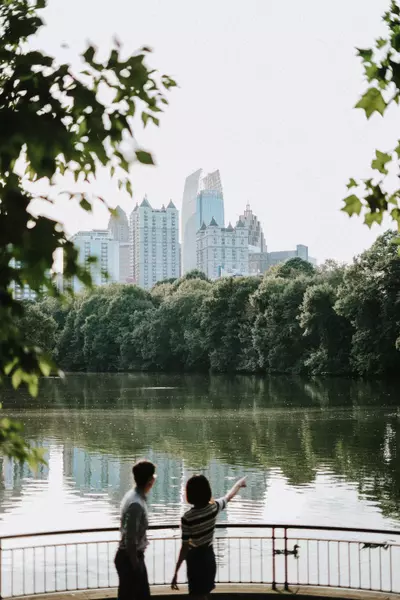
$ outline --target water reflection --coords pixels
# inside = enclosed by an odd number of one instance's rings
[[[120,499],[131,483],[131,463],[144,454],[158,463],[158,479],[152,495],[151,511],[153,521],[176,521],[181,514],[185,480],[194,470],[202,470],[210,476],[215,495],[222,494],[235,477],[247,472],[249,486],[225,516],[226,520],[296,522],[372,527],[392,526],[400,521],[400,467],[397,456],[400,446],[400,426],[394,386],[380,382],[366,383],[345,380],[321,381],[281,378],[168,376],[139,374],[135,375],[71,375],[66,383],[56,379],[45,381],[40,402],[34,402],[23,395],[8,391],[2,399],[8,414],[23,418],[28,436],[49,450],[49,464],[34,475],[24,467],[3,460],[0,484],[0,519],[7,530],[43,530],[47,528],[102,526],[116,523]]]

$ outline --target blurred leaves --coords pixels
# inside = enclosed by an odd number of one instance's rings
[[[38,198],[54,203],[56,178],[60,175],[71,175],[78,184],[91,183],[104,168],[117,182],[119,187],[131,195],[130,164],[122,150],[123,143],[130,140],[138,146],[133,137],[134,116],[159,125],[158,115],[168,102],[164,93],[177,85],[173,79],[148,67],[147,60],[150,50],[145,48],[130,56],[121,57],[121,45],[117,40],[105,60],[98,60],[95,46],[89,45],[82,55],[83,69],[77,72],[68,64],[61,64],[43,52],[29,49],[29,37],[37,34],[43,23],[39,13],[46,5],[46,0],[5,0],[0,5],[0,320],[0,381],[7,376],[15,388],[25,384],[31,395],[37,396],[40,377],[60,373],[41,347],[27,343],[28,334],[21,324],[29,309],[17,298],[23,289],[30,289],[40,297],[44,295],[60,296],[52,272],[55,252],[62,250],[64,258],[64,274],[69,292],[71,279],[76,276],[87,286],[91,285],[90,273],[79,265],[77,252],[60,223],[47,217],[30,215],[29,206],[36,197],[27,184],[43,180],[50,192]],[[20,460],[40,458],[22,439],[17,441],[21,430],[2,421],[0,427],[0,452],[15,456]],[[91,211],[93,198],[79,191],[66,193],[71,199],[75,198],[84,210]],[[154,164],[151,153],[137,148],[136,159],[146,165]]]

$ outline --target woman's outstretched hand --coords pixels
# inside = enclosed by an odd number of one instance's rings
[[[229,491],[225,497],[225,500],[228,502],[234,498],[238,493],[241,488],[245,488],[246,486],[246,477],[243,477],[236,482],[231,490]]]
[[[174,590],[179,590],[179,588],[177,582],[177,574],[175,573],[171,583],[171,589]]]

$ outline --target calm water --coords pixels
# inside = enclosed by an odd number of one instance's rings
[[[21,393],[1,392],[6,415],[17,417],[24,422],[27,435],[48,450],[48,465],[35,474],[9,461],[0,462],[0,532],[9,533],[117,525],[119,501],[131,484],[131,464],[139,457],[149,457],[158,464],[158,479],[151,497],[152,522],[176,522],[182,513],[185,481],[194,472],[203,471],[211,478],[214,495],[222,495],[236,478],[244,474],[248,475],[248,487],[230,506],[224,517],[228,522],[269,522],[383,528],[400,528],[400,407],[400,400],[396,384],[359,382],[344,380],[312,381],[293,378],[212,377],[140,375],[72,375],[65,382],[55,379],[44,381],[40,399],[33,401]]]

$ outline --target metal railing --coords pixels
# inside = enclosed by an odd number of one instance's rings
[[[314,527],[294,525],[242,524],[218,524],[214,544],[217,561],[217,583],[252,584],[264,584],[270,588],[288,590],[292,586],[316,586],[400,593],[400,531],[388,531],[331,527]],[[0,539],[0,598],[69,591],[109,588],[117,587],[117,577],[113,561],[118,543],[119,533],[117,527],[96,530],[65,531],[26,535],[4,536]],[[178,525],[150,526],[149,534],[150,544],[145,556],[151,585],[165,585],[171,581],[180,544]],[[185,582],[185,571],[182,567],[181,583]]]

